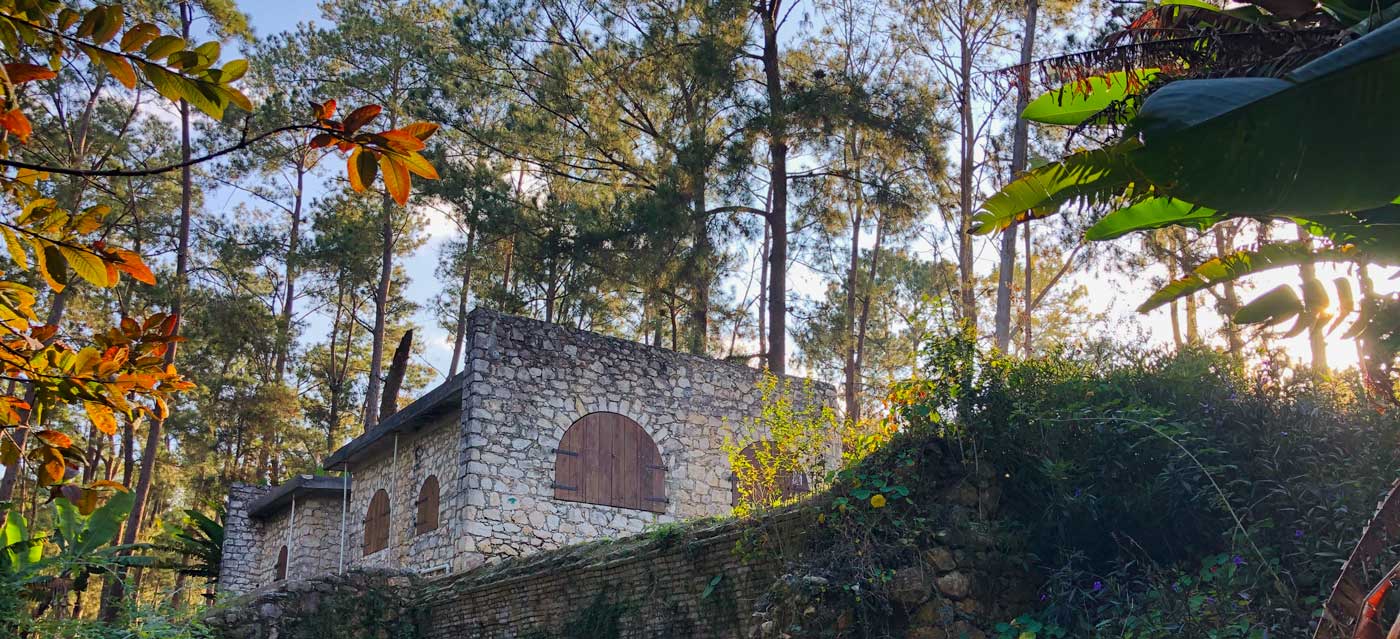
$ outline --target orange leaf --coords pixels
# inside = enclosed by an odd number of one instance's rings
[[[144,262],[139,254],[125,249],[113,249],[112,254],[116,256],[119,262],[113,266],[137,280],[148,285],[154,285],[156,280],[152,271]]]
[[[64,433],[53,430],[42,430],[36,432],[35,436],[46,444],[55,448],[67,448],[73,445],[72,439]]]
[[[407,154],[423,150],[427,146],[424,142],[411,134],[401,130],[391,130],[378,134],[385,140],[384,144],[390,149],[400,153]]]
[[[107,405],[89,401],[84,403],[84,407],[88,416],[99,431],[107,435],[114,435],[117,430],[117,422],[113,412]]]
[[[401,206],[406,205],[409,195],[410,180],[407,168],[404,164],[388,154],[380,155],[379,161],[386,189],[391,197]]]
[[[23,113],[17,108],[9,111],[0,116],[0,127],[17,136],[21,142],[26,142],[33,131],[30,123]]]
[[[46,486],[55,484],[63,480],[65,473],[66,463],[59,449],[45,446],[37,450],[39,464],[36,470],[39,486]]]
[[[90,484],[90,488],[97,489],[110,489],[122,492],[129,492],[128,488],[120,483],[111,480],[101,479]]]
[[[401,130],[412,135],[421,141],[425,141],[435,133],[440,128],[438,124],[426,122],[417,122],[404,127]]]
[[[32,81],[52,79],[56,77],[56,73],[47,67],[24,63],[4,63],[5,73],[13,84],[19,84]]]
[[[328,146],[335,140],[330,134],[325,133],[321,133],[312,137],[309,146],[312,148],[320,148]]]
[[[313,117],[319,120],[325,120],[333,117],[336,109],[336,100],[330,99],[321,104],[312,103],[313,109]]]
[[[348,134],[352,134],[357,130],[378,116],[382,110],[382,106],[370,104],[356,109],[347,116],[344,121],[344,131]]]

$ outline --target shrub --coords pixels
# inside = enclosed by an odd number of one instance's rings
[[[1044,637],[1053,629],[1071,636],[1191,637],[1303,636],[1377,503],[1395,479],[1400,421],[1366,404],[1357,379],[1320,380],[1277,359],[1248,372],[1222,354],[1199,348],[1170,353],[1101,349],[1016,361],[980,352],[967,335],[930,343],[924,354],[924,376],[897,386],[893,411],[905,428],[935,430],[959,445],[964,455],[1003,470],[1005,525],[1050,577],[1038,614],[1007,622],[1002,631],[1014,637],[1033,624]]]

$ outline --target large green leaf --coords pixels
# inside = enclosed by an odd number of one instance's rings
[[[1232,317],[1233,322],[1244,325],[1262,323],[1266,325],[1278,324],[1297,315],[1304,307],[1303,303],[1298,297],[1294,289],[1289,285],[1281,284],[1253,300],[1239,309]]]
[[[1187,226],[1203,229],[1229,217],[1222,213],[1177,199],[1158,197],[1149,199],[1113,212],[1101,219],[1086,231],[1085,238],[1092,241],[1113,239],[1134,231],[1155,229],[1173,225]]]
[[[1124,159],[1137,145],[1134,141],[1104,148],[1078,152],[1063,159],[1028,171],[996,193],[983,204],[981,212],[974,216],[972,232],[976,234],[987,234],[1000,231],[1022,220],[1040,218],[1055,214],[1063,204],[1074,200],[1103,201],[1122,195],[1131,185],[1131,169]]]
[[[1130,73],[1119,71],[1088,78],[1083,81],[1070,84],[1040,96],[1028,104],[1021,114],[1022,118],[1040,123],[1063,125],[1079,125],[1115,103],[1138,91],[1160,71],[1154,68],[1134,70]]]
[[[1132,163],[1160,192],[1211,208],[1247,215],[1305,214],[1368,209],[1390,203],[1400,192],[1400,114],[1400,81],[1400,22],[1393,22],[1280,78],[1236,78],[1176,81],[1156,91],[1145,101],[1126,136],[1144,141],[1144,149],[1133,154]]]
[[[1175,300],[1225,282],[1268,270],[1299,265],[1305,262],[1353,262],[1364,258],[1363,254],[1349,248],[1316,248],[1306,242],[1284,242],[1265,245],[1256,250],[1237,252],[1225,257],[1212,259],[1200,265],[1185,277],[1172,282],[1155,292],[1138,308],[1138,312],[1148,312]]]

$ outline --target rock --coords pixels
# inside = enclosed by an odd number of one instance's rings
[[[925,561],[934,566],[940,572],[948,572],[953,570],[957,567],[957,563],[951,551],[945,547],[937,546],[925,553]]]
[[[904,635],[906,639],[950,639],[949,635],[944,629],[934,626],[916,626],[908,629]]]
[[[937,579],[937,586],[940,592],[952,599],[958,600],[967,597],[971,592],[971,581],[969,577],[960,572],[954,571],[942,576]]]
[[[281,608],[275,604],[269,602],[261,605],[258,610],[261,616],[266,619],[275,619],[281,616],[282,612]]]
[[[957,637],[961,639],[986,639],[986,635],[982,631],[966,621],[957,621],[952,627],[951,637]]]
[[[931,595],[933,585],[922,569],[915,567],[898,569],[893,576],[890,587],[891,598],[909,609],[927,600]]]
[[[918,608],[911,617],[911,626],[941,626],[943,621],[943,609],[946,604],[940,601],[929,601]]]

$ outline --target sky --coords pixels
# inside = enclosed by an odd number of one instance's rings
[[[1091,270],[1074,274],[1061,286],[1081,284],[1088,288],[1090,310],[1105,313],[1108,319],[1103,327],[1121,341],[1131,341],[1154,345],[1169,345],[1172,340],[1169,315],[1165,308],[1143,315],[1134,310],[1151,291],[1151,282],[1164,276],[1165,272],[1149,272],[1133,276],[1105,273]],[[435,275],[442,244],[457,232],[443,214],[424,208],[426,242],[403,264],[411,279],[407,297],[424,305],[413,319],[420,329],[416,333],[424,348],[418,363],[426,364],[445,376],[451,357],[451,337],[438,323],[425,303],[445,287]],[[301,22],[317,20],[320,12],[314,0],[240,0],[239,5],[250,16],[256,35],[264,36],[291,29]],[[1252,278],[1243,288],[1241,296],[1244,301],[1281,283],[1297,283],[1297,271],[1285,270]],[[1334,369],[1354,365],[1356,361],[1354,347],[1350,341],[1330,340],[1328,357]],[[996,242],[982,240],[977,245],[976,259],[979,272],[994,273],[997,263]],[[799,268],[794,275],[794,287],[800,294],[817,295],[825,285],[814,275]],[[1286,340],[1275,340],[1274,345],[1306,362],[1309,352],[1306,335]],[[1202,335],[1215,335],[1222,321],[1205,299],[1200,315]],[[236,195],[228,194],[223,198],[211,198],[210,205],[230,211],[240,201]],[[742,293],[750,277],[746,273],[723,284]],[[1325,281],[1345,273],[1322,265],[1318,276]],[[315,336],[325,333],[325,327],[313,321],[306,329],[306,334]],[[924,249],[922,257],[935,259],[931,249]],[[1388,281],[1384,275],[1377,275],[1376,281],[1384,286]],[[327,166],[338,171],[339,162],[331,162]],[[754,255],[750,252],[746,263],[752,263]],[[1052,218],[1041,225],[1055,223]],[[1131,238],[1118,241],[1135,242]]]

